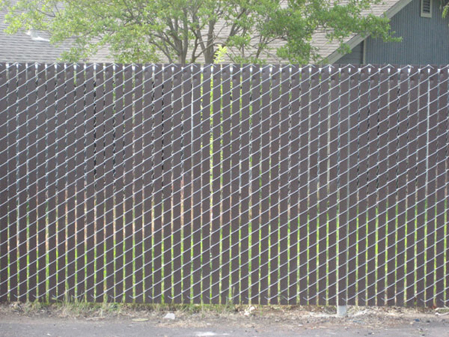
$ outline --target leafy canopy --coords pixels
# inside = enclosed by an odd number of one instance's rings
[[[322,62],[326,61],[312,45],[312,34],[321,30],[327,40],[339,42],[341,52],[348,52],[349,48],[344,43],[344,39],[355,33],[366,36],[371,35],[390,41],[395,40],[391,35],[388,18],[366,14],[370,6],[382,0],[0,0],[0,6],[8,9],[6,20],[9,25],[7,32],[12,33],[34,29],[50,32],[52,44],[73,38],[73,48],[63,55],[63,60],[75,62],[93,56],[101,47],[108,46],[115,62],[130,63],[158,62],[162,59],[183,64],[203,61],[211,64],[218,53],[220,60],[224,60],[223,49],[229,61],[239,63],[245,62],[262,63],[269,57],[274,55],[294,63]]]

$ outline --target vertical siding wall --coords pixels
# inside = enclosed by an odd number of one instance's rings
[[[369,38],[367,40],[367,49],[366,62],[373,64],[381,64],[385,63],[396,64],[449,64],[449,20],[441,17],[440,1],[433,0],[433,9],[432,18],[425,18],[420,16],[420,0],[414,0],[393,17],[391,21],[391,25],[392,31],[395,31],[397,36],[401,36],[403,40],[399,43],[384,43],[380,40]]]
[[[441,18],[442,12],[440,8],[441,2],[438,0],[433,0],[433,9],[432,18],[420,17],[421,4],[421,0],[414,0],[394,16],[391,20],[391,30],[395,32],[395,36],[402,37],[402,42],[397,42],[385,43],[380,39],[376,39],[369,37],[365,40],[366,46],[366,64],[398,64],[402,65],[411,64],[449,64],[449,20]],[[363,62],[363,44],[361,43],[354,48],[352,52],[339,59],[336,63],[343,64],[357,63],[360,64]]]
[[[362,42],[353,48],[351,53],[346,54],[337,61],[338,64],[363,64],[363,43],[365,42]]]

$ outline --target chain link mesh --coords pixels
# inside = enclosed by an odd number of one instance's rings
[[[72,64],[4,64],[0,64],[0,178],[1,182],[0,205],[0,301],[68,300],[165,303],[355,304],[359,305],[444,306],[449,303],[448,206],[449,157],[448,148],[448,67],[341,66],[169,65]]]

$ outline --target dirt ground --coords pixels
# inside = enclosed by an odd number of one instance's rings
[[[449,336],[449,309],[431,310],[396,308],[370,308],[350,307],[346,317],[336,317],[335,308],[307,307],[269,307],[247,306],[226,308],[218,307],[207,308],[199,307],[128,306],[109,304],[93,306],[80,304],[76,305],[27,305],[16,303],[0,305],[0,336],[162,336],[193,336],[197,337],[216,336],[348,336],[382,336],[391,337],[414,336]]]

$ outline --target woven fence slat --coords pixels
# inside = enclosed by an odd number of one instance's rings
[[[66,65],[65,101],[66,109],[66,151],[67,161],[66,165],[67,181],[66,193],[67,217],[67,254],[66,258],[67,268],[67,290],[66,295],[71,300],[75,297],[76,274],[76,244],[75,235],[76,231],[75,218],[75,208],[76,174],[75,170],[76,166],[75,157],[76,151],[75,144],[76,126],[75,108],[74,104],[75,94],[75,72],[74,65]]]
[[[288,212],[289,202],[289,177],[288,173],[289,165],[289,109],[290,79],[291,74],[288,66],[281,67],[281,81],[280,86],[281,94],[280,99],[279,130],[280,140],[279,144],[280,148],[279,159],[280,157],[279,170],[279,232],[279,270],[280,304],[287,304],[288,300],[289,280],[288,275],[289,259],[288,255],[289,249],[289,244],[288,240],[289,236],[289,216]]]
[[[36,160],[37,180],[37,190],[36,194],[37,202],[37,262],[38,266],[37,273],[38,280],[37,287],[37,294],[36,298],[42,301],[46,300],[47,290],[47,269],[48,265],[46,261],[46,257],[48,253],[47,238],[47,211],[46,166],[46,145],[48,134],[46,122],[47,116],[46,111],[45,92],[45,86],[47,79],[45,74],[46,70],[46,65],[40,64],[36,68],[37,76],[37,99],[36,103],[37,107],[36,129],[37,133],[37,142],[36,146],[37,156]]]
[[[8,112],[7,108],[8,80],[8,74],[6,65],[0,63],[0,130],[1,138],[0,156],[5,159],[0,164],[0,222],[6,224],[8,223],[8,168],[9,160],[5,160],[8,156],[8,143],[7,139],[8,131]],[[0,302],[3,302],[7,300],[8,288],[8,268],[6,267],[8,264],[8,227],[3,225],[0,231]]]
[[[298,282],[298,257],[299,211],[298,207],[299,201],[299,183],[298,179],[299,175],[299,146],[300,132],[299,128],[300,124],[300,89],[299,85],[300,81],[300,68],[296,66],[291,66],[290,99],[290,116],[289,120],[290,126],[289,135],[290,137],[288,146],[289,150],[289,185],[290,197],[288,210],[289,216],[289,226],[290,230],[289,237],[289,275],[288,304],[297,304]]]
[[[84,151],[85,133],[85,115],[84,108],[85,104],[84,89],[86,80],[85,75],[85,66],[77,66],[75,75],[76,82],[75,97],[76,99],[74,104],[76,125],[75,134],[75,143],[76,153],[75,160],[76,164],[75,175],[76,202],[75,225],[75,229],[76,233],[75,237],[76,243],[74,248],[77,257],[76,262],[76,290],[75,297],[80,300],[85,300],[84,295],[86,290],[85,283],[86,275],[85,273],[86,269],[85,258],[86,251],[85,238],[85,225],[86,221],[85,204],[86,200],[85,193],[85,155]]]
[[[399,81],[398,123],[398,140],[397,145],[398,149],[397,160],[397,184],[398,182],[397,197],[398,200],[397,209],[398,214],[397,219],[397,235],[398,239],[397,246],[397,262],[396,304],[400,306],[404,306],[405,284],[405,263],[406,223],[407,207],[406,203],[407,199],[407,135],[408,111],[407,112],[408,103],[408,90],[409,86],[407,78],[407,70],[400,70]]]
[[[143,130],[142,169],[143,201],[143,259],[144,263],[142,284],[143,288],[142,300],[146,302],[150,301],[152,294],[151,289],[152,285],[153,247],[153,205],[154,207],[152,196],[154,192],[152,183],[153,179],[153,157],[154,153],[153,140],[153,131],[154,115],[152,106],[153,98],[153,66],[150,65],[143,68],[143,77],[142,81],[143,97],[142,108]]]
[[[221,109],[222,105],[221,96],[221,75],[222,69],[220,64],[213,67],[213,98],[212,105],[213,113],[211,117],[212,151],[212,162],[211,169],[213,178],[211,184],[211,211],[211,239],[210,243],[211,251],[211,303],[216,304],[220,303],[220,263],[221,222],[221,160],[222,150],[221,127],[221,120],[222,116]]]
[[[270,282],[269,299],[271,304],[279,304],[279,299],[277,295],[279,292],[279,277],[278,273],[279,265],[279,204],[280,200],[279,196],[280,192],[279,167],[280,158],[279,129],[280,115],[279,117],[280,99],[280,66],[273,66],[271,77],[271,102],[270,106],[271,110],[270,119],[270,170],[270,205],[269,209],[270,217],[270,222],[269,226],[270,234],[270,249],[269,268]]]
[[[260,280],[259,273],[253,271],[260,269],[260,236],[259,236],[261,223],[260,202],[261,198],[260,191],[260,163],[261,155],[260,151],[261,139],[261,104],[260,100],[261,90],[261,74],[260,67],[253,66],[251,78],[251,126],[250,141],[251,163],[250,181],[251,183],[251,197],[250,220],[251,227],[250,231],[251,241],[250,262],[252,267],[249,281],[251,285],[250,296],[251,303],[259,303],[259,284]]]
[[[426,197],[427,201],[426,206],[426,258],[426,268],[425,293],[426,307],[433,307],[436,305],[435,300],[435,293],[434,289],[436,281],[435,278],[435,250],[436,238],[435,213],[436,209],[435,205],[438,188],[436,184],[436,168],[438,161],[437,153],[438,143],[438,85],[439,75],[437,69],[431,68],[429,72],[429,83],[428,85],[429,95],[427,125],[427,139],[426,141],[428,150],[427,157]],[[394,277],[390,281],[394,283]]]
[[[417,254],[416,259],[417,265],[415,277],[415,283],[418,290],[416,292],[416,301],[422,306],[425,302],[425,267],[426,223],[426,207],[427,191],[426,187],[427,171],[429,163],[428,158],[428,148],[427,144],[428,136],[428,128],[429,86],[428,88],[429,71],[426,69],[420,69],[419,76],[418,99],[418,109],[417,113],[418,117],[417,136],[417,159],[416,196],[416,233],[417,237],[416,242]]]
[[[17,220],[18,216],[17,211],[17,158],[16,134],[12,132],[8,132],[8,155],[9,159],[8,164],[8,187],[7,191],[8,199],[8,217],[9,223],[8,234],[9,238],[8,242],[9,250],[9,267],[10,299],[17,300],[18,289],[17,288],[18,284],[17,275],[18,270],[17,259],[18,254],[17,239],[18,234],[17,227]],[[17,89],[17,67],[10,67],[8,70],[8,88],[7,105],[9,106],[7,118],[8,118],[8,128],[11,130],[17,130],[17,124],[16,118],[17,112],[17,102],[15,93]]]
[[[362,254],[357,254],[357,242],[360,228],[359,224],[358,207],[358,193],[359,188],[358,183],[359,142],[359,100],[360,72],[356,69],[352,69],[349,83],[350,87],[349,100],[348,137],[348,192],[347,198],[348,202],[348,238],[347,275],[347,285],[348,289],[347,298],[347,304],[352,305],[356,304],[357,282],[357,273],[358,257]]]
[[[319,167],[318,163],[319,157],[319,124],[320,117],[319,113],[320,103],[320,71],[318,67],[312,67],[310,82],[310,107],[309,130],[308,134],[309,138],[308,143],[309,150],[308,185],[308,220],[307,224],[308,230],[308,284],[308,304],[313,305],[317,304],[318,291],[317,286],[318,279],[317,276],[317,252],[319,244],[319,238],[316,238],[319,234],[318,203],[319,171]]]
[[[192,255],[193,263],[192,287],[193,289],[193,303],[201,303],[201,290],[202,274],[201,251],[201,243],[202,239],[201,232],[202,225],[201,220],[201,150],[201,88],[202,76],[200,67],[195,67],[193,73],[193,90],[192,105],[193,105],[192,120],[192,197],[193,208],[192,221],[193,257]]]
[[[261,100],[262,104],[261,119],[261,156],[260,181],[261,189],[260,187],[261,218],[260,220],[262,225],[260,233],[260,272],[261,276],[259,285],[260,289],[259,298],[260,304],[267,304],[269,295],[268,291],[269,255],[269,233],[268,224],[270,220],[270,216],[269,212],[270,204],[269,198],[270,188],[269,184],[270,178],[269,156],[264,155],[269,152],[270,136],[270,99],[269,92],[271,87],[270,80],[271,73],[269,65],[262,68],[262,74],[261,78],[262,84],[262,95]]]
[[[240,254],[241,292],[240,303],[248,304],[249,300],[249,273],[250,269],[249,262],[249,235],[250,231],[249,224],[249,214],[250,202],[249,198],[250,174],[250,130],[251,132],[250,120],[251,116],[250,111],[250,66],[246,65],[242,67],[241,113],[240,134],[241,149],[240,152],[240,194],[240,203],[241,207],[240,214],[241,227]]]
[[[124,136],[123,125],[124,121],[123,80],[123,65],[116,65],[115,69],[114,80],[115,87],[114,92],[115,121],[114,132],[114,156],[113,163],[115,175],[114,178],[115,193],[114,200],[114,220],[115,224],[114,229],[114,245],[113,250],[115,257],[112,262],[114,265],[114,299],[118,299],[123,293],[123,254],[124,250],[123,248],[124,234],[123,230],[124,226],[124,192],[123,194],[124,184],[123,180],[124,172]]]
[[[407,228],[406,232],[407,242],[407,251],[406,255],[407,263],[406,267],[407,273],[406,288],[407,286],[406,296],[407,300],[405,305],[409,306],[413,306],[415,301],[415,291],[414,287],[415,277],[415,267],[414,263],[415,255],[415,231],[416,227],[415,223],[416,211],[415,206],[416,176],[416,160],[417,138],[418,116],[417,112],[418,108],[418,69],[413,67],[410,69],[409,86],[409,104],[410,108],[408,117],[410,126],[408,130],[408,152],[407,156],[408,162],[408,169],[407,176],[408,180],[407,185]]]
[[[235,304],[240,302],[240,262],[238,257],[240,254],[239,244],[240,240],[239,230],[241,226],[240,215],[240,152],[241,148],[240,137],[240,112],[241,106],[240,102],[241,92],[241,67],[238,65],[232,65],[231,82],[231,157],[231,197],[230,228],[231,232],[230,239],[230,252],[231,256],[230,261],[231,274],[230,283],[230,296]]]
[[[318,237],[318,277],[317,304],[322,305],[327,305],[327,299],[324,295],[327,287],[327,255],[329,247],[328,244],[328,221],[327,217],[328,211],[328,196],[329,184],[328,180],[329,166],[328,142],[329,132],[329,111],[330,67],[323,69],[321,73],[320,93],[319,106],[320,104],[318,131],[318,153],[319,159],[317,165],[317,180],[318,184],[317,189],[318,206],[317,220],[319,225],[317,229]]]
[[[388,145],[387,149],[388,153],[387,190],[387,208],[386,212],[388,220],[387,225],[387,260],[386,279],[387,283],[386,294],[386,300],[388,305],[395,305],[395,278],[397,242],[396,238],[398,227],[396,214],[397,210],[397,174],[396,169],[398,145],[398,127],[399,123],[398,112],[398,73],[395,68],[390,68],[389,85],[389,95],[388,138]]]
[[[220,300],[221,304],[230,303],[229,295],[230,277],[230,244],[231,222],[231,188],[230,184],[231,180],[231,108],[231,99],[230,95],[231,81],[230,65],[224,65],[222,68],[222,104],[223,108],[222,115],[222,127],[224,131],[222,134],[222,160],[221,164],[222,176],[222,202],[221,207],[222,219],[221,242],[221,296]]]
[[[162,175],[163,191],[163,207],[162,238],[163,246],[162,251],[163,265],[162,269],[163,277],[163,290],[164,300],[171,301],[173,296],[172,291],[172,241],[173,226],[172,206],[173,194],[172,183],[173,179],[172,174],[172,155],[174,151],[172,141],[174,124],[173,126],[172,96],[173,82],[172,83],[173,69],[171,66],[165,66],[163,73],[164,78],[163,85],[163,94],[162,98],[163,102],[162,113],[163,111],[163,133],[162,137],[163,143]]]
[[[160,64],[155,67],[154,82],[154,87],[155,89],[153,98],[154,110],[154,136],[153,140],[154,144],[154,168],[153,187],[154,191],[153,198],[154,217],[153,230],[153,238],[154,242],[153,255],[153,276],[152,293],[151,298],[154,303],[161,303],[161,286],[162,274],[161,270],[162,266],[162,241],[163,221],[162,204],[163,200],[162,189],[162,179],[163,169],[162,165],[163,153],[163,141],[162,137],[163,117],[162,109],[163,105],[162,94],[163,68]]]
[[[339,118],[338,109],[339,105],[340,85],[339,69],[335,67],[331,69],[330,80],[330,94],[329,141],[329,200],[329,237],[328,260],[328,287],[330,295],[328,305],[337,305],[337,281],[338,277],[337,273],[338,269],[337,258],[337,238],[338,190],[338,137],[339,131],[338,126]]]
[[[347,273],[348,269],[347,264],[348,258],[347,254],[348,222],[348,211],[349,207],[348,196],[348,173],[349,165],[348,160],[349,148],[349,105],[350,99],[349,92],[352,67],[346,67],[341,69],[340,92],[339,123],[339,133],[338,137],[339,149],[339,160],[338,167],[339,171],[338,182],[339,207],[338,212],[338,242],[337,240],[338,249],[338,304],[347,302]]]
[[[309,109],[310,69],[308,67],[301,69],[300,96],[300,118],[299,161],[299,211],[300,215],[299,224],[299,283],[299,304],[308,304],[308,295],[307,291],[308,287],[307,277],[308,273],[307,267],[308,255],[308,242],[307,238],[308,226],[308,187],[307,189],[309,161],[308,163],[309,154],[308,150],[309,134]]]
[[[379,73],[375,67],[368,67],[370,88],[369,97],[369,110],[368,121],[369,125],[368,138],[369,147],[368,152],[368,172],[367,176],[368,181],[367,192],[367,217],[368,221],[367,226],[367,282],[366,305],[375,305],[376,255],[376,213],[377,195],[376,191],[377,185],[377,135],[378,119]]]
[[[376,206],[378,214],[376,218],[377,224],[378,239],[376,240],[377,254],[377,263],[376,267],[377,281],[377,296],[376,300],[378,305],[384,305],[386,300],[385,288],[386,280],[387,257],[386,252],[387,243],[386,239],[387,227],[387,209],[388,205],[387,200],[388,192],[387,188],[388,158],[388,104],[389,80],[391,67],[382,67],[380,71],[379,89],[378,138],[377,142],[378,152],[377,196],[378,200]]]
[[[212,66],[207,65],[203,68],[202,89],[202,95],[201,99],[202,103],[201,115],[201,172],[200,176],[201,192],[201,237],[201,258],[202,280],[201,284],[202,290],[201,295],[202,303],[210,304],[210,278],[211,274],[210,261],[210,242],[211,228],[210,209],[211,205],[210,200],[210,176],[211,136],[211,128],[210,124],[211,118],[211,102],[210,98],[211,86]]]
[[[56,262],[56,244],[57,240],[56,231],[56,150],[56,135],[55,97],[54,93],[56,84],[55,77],[56,66],[47,66],[47,82],[46,93],[53,93],[47,98],[46,107],[47,120],[46,122],[48,147],[47,152],[47,179],[46,184],[48,191],[48,208],[47,212],[48,218],[48,225],[47,229],[48,233],[48,258],[49,262],[48,269],[48,300],[53,301],[56,297],[56,271],[57,267]]]
[[[444,159],[447,154],[447,148],[445,147],[447,140],[448,115],[447,113],[448,91],[448,67],[441,69],[438,88],[439,92],[438,103],[438,110],[437,161],[437,189],[436,194],[437,198],[436,213],[436,268],[435,272],[436,280],[436,284],[435,291],[436,301],[435,305],[438,307],[447,302],[448,298],[444,296],[444,292],[445,244],[445,216],[445,200],[447,200],[447,188],[445,188],[445,179],[447,175],[447,167]]]
[[[359,157],[357,169],[358,169],[357,177],[358,181],[358,239],[356,244],[358,253],[357,260],[357,300],[360,305],[366,305],[366,280],[367,272],[366,268],[367,262],[367,197],[368,177],[367,173],[368,163],[369,137],[368,139],[369,121],[369,111],[368,107],[369,103],[369,76],[368,69],[360,69],[360,83],[359,87],[360,95],[360,99],[358,117],[358,147]]]
[[[57,147],[56,151],[57,161],[56,165],[57,197],[57,224],[56,228],[57,238],[57,253],[58,255],[57,264],[56,300],[64,300],[66,280],[66,231],[67,225],[65,201],[66,203],[66,163],[67,159],[65,150],[66,144],[66,135],[65,122],[66,122],[64,97],[65,89],[65,68],[63,64],[57,64],[56,67],[56,127],[56,135]]]
[[[104,168],[105,156],[104,151],[105,145],[104,141],[105,133],[104,127],[105,119],[104,99],[105,91],[104,87],[105,77],[105,72],[108,66],[98,65],[95,72],[94,122],[95,138],[94,160],[95,176],[95,201],[96,205],[95,210],[95,266],[96,271],[95,280],[96,285],[95,290],[95,300],[98,302],[103,302],[105,289],[104,282],[104,270],[105,266],[104,255],[105,251],[104,247],[105,233],[105,197],[104,193],[105,185],[105,166]]]
[[[192,160],[191,162],[192,150],[191,143],[192,137],[191,133],[192,127],[192,111],[190,108],[192,101],[192,86],[191,67],[185,67],[183,74],[183,95],[182,99],[184,115],[183,116],[182,143],[183,163],[183,178],[182,182],[183,188],[182,222],[183,250],[183,277],[182,281],[183,295],[182,299],[184,303],[190,303],[191,299],[190,289],[191,287],[192,263],[192,188]]]
[[[115,75],[113,66],[108,66],[105,70],[105,96],[104,100],[105,104],[104,117],[104,140],[105,146],[104,150],[105,156],[104,170],[105,174],[104,181],[105,186],[104,190],[105,202],[105,228],[104,232],[105,254],[105,294],[107,302],[113,302],[115,297],[114,290],[114,238],[114,211],[115,207],[114,200],[114,148],[115,144],[114,133],[115,116],[113,107],[114,101],[113,92],[114,94],[114,79]]]
[[[28,256],[27,241],[28,237],[27,232],[28,223],[27,218],[28,201],[27,184],[27,158],[27,149],[28,145],[27,132],[28,117],[27,113],[27,64],[19,64],[17,69],[18,101],[17,117],[18,123],[18,160],[17,164],[18,172],[18,220],[17,222],[18,240],[17,244],[18,248],[18,293],[18,300],[24,303],[27,299],[27,293],[28,263],[27,254]]]
[[[37,115],[37,94],[36,65],[28,65],[26,72],[27,82],[26,86],[27,94],[26,100],[27,108],[27,135],[28,141],[27,152],[27,171],[28,179],[27,184],[28,202],[26,218],[29,223],[27,227],[28,237],[27,243],[28,249],[27,259],[28,269],[28,278],[31,286],[27,286],[28,300],[36,299],[37,273],[37,212],[37,188],[36,184],[37,178],[37,161],[36,163],[37,151],[36,147],[37,139],[37,123],[36,119]],[[69,205],[73,207],[73,203]]]
[[[135,198],[135,205],[134,209],[135,213],[135,250],[134,254],[135,258],[134,274],[135,284],[134,293],[133,297],[138,304],[144,302],[144,276],[143,272],[144,264],[144,240],[144,228],[145,224],[143,216],[144,210],[143,205],[144,201],[144,197],[143,193],[144,185],[142,184],[144,171],[143,142],[144,133],[143,122],[145,117],[143,108],[144,72],[142,65],[135,65],[135,89],[134,100],[135,104],[134,109],[134,136],[135,140],[134,145],[134,166],[135,168],[133,182],[133,186]]]
[[[172,183],[173,195],[172,202],[173,224],[173,279],[173,301],[176,303],[181,303],[182,283],[181,281],[182,277],[181,244],[182,240],[181,233],[181,217],[182,219],[181,202],[182,174],[181,175],[182,165],[182,134],[181,136],[183,122],[182,115],[182,68],[175,68],[173,76],[173,132],[172,137],[173,155],[172,159],[173,175]],[[136,125],[141,124],[136,121]]]
[[[135,140],[133,127],[135,118],[133,109],[134,97],[134,82],[135,68],[128,64],[124,69],[124,86],[125,90],[124,95],[124,133],[123,137],[124,161],[124,174],[123,178],[124,190],[124,278],[124,284],[125,290],[123,294],[116,294],[121,297],[124,297],[123,301],[128,302],[132,301],[134,280],[133,279],[134,270],[135,226],[135,212],[134,208],[135,202],[135,198],[133,189],[134,163],[134,144]]]

